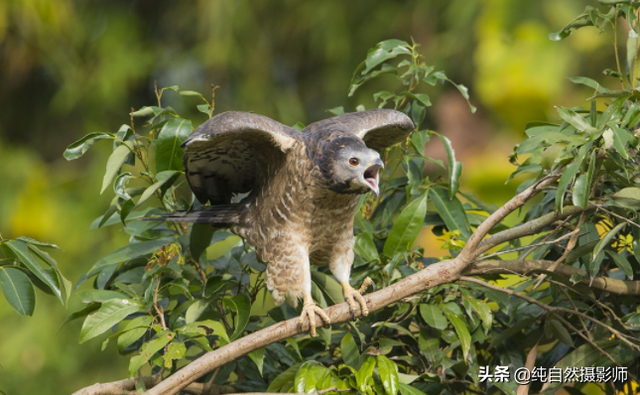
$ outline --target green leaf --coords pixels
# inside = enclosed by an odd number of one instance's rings
[[[444,309],[444,313],[449,321],[453,326],[458,336],[461,345],[465,360],[469,359],[468,358],[471,345],[471,336],[468,329],[465,324],[463,320],[460,318],[453,312],[448,309]]]
[[[411,51],[407,42],[395,39],[389,39],[391,40],[386,40],[379,43],[373,48],[369,50],[365,62],[366,68],[360,73],[362,75],[368,74],[371,70],[387,60],[397,57],[399,55],[410,55]]]
[[[296,393],[308,393],[317,392],[318,388],[322,381],[323,376],[326,370],[327,369],[318,362],[313,360],[310,360],[303,363],[296,374],[294,381],[294,388]]]
[[[343,105],[338,107],[335,107],[327,110],[325,111],[336,116],[338,115],[342,115],[345,113]]]
[[[175,336],[176,333],[166,330],[159,333],[157,338],[143,344],[140,354],[131,358],[129,366],[129,372],[132,377],[137,374],[138,369],[152,358],[155,354],[166,346]]]
[[[458,84],[447,78],[445,78],[446,80],[447,81],[456,87],[468,104],[470,109],[470,111],[473,115],[477,110],[477,108],[471,104],[468,89],[465,85],[461,84]]]
[[[90,276],[95,274],[105,267],[112,264],[116,264],[128,261],[132,259],[148,255],[165,245],[171,244],[175,239],[170,238],[164,238],[162,239],[152,240],[132,243],[122,247],[110,253],[97,261],[86,275]]]
[[[428,140],[427,131],[425,130],[421,130],[411,134],[411,140],[412,144],[417,152],[421,155],[424,155],[425,144],[426,144]]]
[[[329,300],[333,305],[345,302],[344,301],[343,289],[342,287],[335,278],[319,271],[311,271],[311,278],[313,282],[322,292]]]
[[[593,89],[598,93],[602,93],[608,91],[608,89],[600,85],[600,83],[590,78],[580,76],[578,77],[574,77],[568,78],[570,81],[576,84],[581,84],[589,87]]]
[[[378,367],[383,386],[387,395],[396,395],[398,391],[399,383],[399,379],[396,364],[383,355],[377,355],[377,361]]]
[[[586,121],[583,116],[570,109],[564,107],[558,106],[557,111],[563,120],[570,124],[580,131],[592,133],[598,131]]]
[[[11,307],[24,317],[26,315],[31,316],[35,310],[36,298],[34,287],[28,276],[18,269],[7,267],[0,267],[0,287],[5,298]]]
[[[383,249],[383,253],[388,256],[393,256],[398,253],[402,253],[408,251],[411,247],[417,236],[422,228],[427,208],[427,195],[425,192],[423,195],[412,202],[404,208],[396,220],[390,232]]]
[[[549,39],[553,41],[559,41],[569,36],[573,31],[586,26],[591,26],[594,24],[589,17],[589,13],[583,13],[562,29],[558,32],[549,34]]]
[[[369,233],[365,232],[356,236],[354,251],[366,262],[370,262],[374,261],[379,260],[379,256],[377,248],[372,237]]]
[[[133,144],[131,141],[127,141],[123,144],[114,149],[107,162],[105,174],[104,176],[100,193],[102,194],[112,182],[118,174],[121,168],[127,159],[128,155],[132,154],[132,148]]]
[[[216,230],[210,224],[202,223],[194,223],[191,230],[190,239],[190,247],[191,255],[194,260],[198,261],[203,252],[208,248],[211,243],[213,235]]]
[[[65,150],[63,154],[64,158],[69,161],[76,159],[82,156],[96,141],[104,139],[115,139],[114,135],[110,133],[100,132],[92,133],[86,135],[77,141],[68,146]]]
[[[613,239],[626,224],[626,222],[622,222],[615,227],[604,235],[597,244],[592,253],[592,260],[595,260],[597,255],[601,252],[607,247],[611,244]]]
[[[82,290],[75,293],[85,304],[97,302],[102,303],[112,299],[121,298],[119,299],[126,298],[126,295],[120,292],[108,290],[102,290],[92,289],[88,290]]]
[[[447,328],[448,324],[446,319],[440,307],[432,304],[420,304],[419,309],[421,315],[427,324],[436,329],[443,330]]]
[[[175,182],[175,180],[182,174],[178,171],[172,171],[170,170],[157,175],[158,181],[153,184],[146,189],[145,190],[136,204],[136,207],[139,207],[145,202],[159,190],[161,191],[161,195],[164,195],[163,191],[164,191]]]
[[[590,188],[590,184],[587,178],[587,174],[581,174],[576,180],[574,184],[573,191],[572,200],[573,204],[582,208],[586,210],[588,206]]]
[[[492,327],[493,315],[489,306],[485,302],[478,300],[474,298],[465,298],[471,305],[473,309],[479,316],[482,321],[484,326],[487,331]]]
[[[568,331],[560,321],[551,318],[548,322],[550,326],[551,331],[557,339],[569,346],[574,348],[574,344],[570,334]]]
[[[272,380],[267,389],[267,392],[275,392],[279,390],[288,383],[293,382],[296,375],[300,368],[303,363],[296,363],[281,373],[274,379]]]
[[[618,206],[634,210],[640,210],[640,188],[636,187],[628,187],[622,189],[616,193],[611,196],[613,200]]]
[[[448,164],[449,197],[450,199],[454,199],[455,196],[458,191],[459,187],[459,178],[461,174],[462,170],[462,163],[456,160],[455,156],[455,152],[449,139],[443,135],[437,134],[441,140],[445,148]]]
[[[80,334],[80,344],[102,334],[117,324],[131,314],[142,311],[143,307],[138,303],[129,299],[111,299],[102,304],[99,310],[87,316],[83,324]]]
[[[355,369],[359,369],[360,365],[360,354],[357,345],[354,340],[352,335],[350,332],[346,332],[345,336],[341,339],[340,346],[342,357],[345,363]]]
[[[168,344],[166,352],[163,356],[164,360],[165,360],[164,367],[168,369],[172,368],[173,364],[173,360],[179,360],[183,359],[186,353],[187,349],[185,343],[181,342],[172,342]]]
[[[131,196],[126,192],[126,188],[128,183],[131,178],[136,178],[129,172],[124,172],[116,177],[113,185],[114,191],[116,195],[125,200],[130,200]]]
[[[370,384],[368,383],[373,383],[373,371],[375,367],[376,363],[376,357],[369,356],[362,365],[360,369],[356,372],[356,380],[360,393],[365,394],[367,393],[367,389]]]
[[[633,279],[633,270],[631,265],[625,256],[613,251],[607,250],[606,252],[612,257],[617,267],[624,272],[624,273],[629,279]]]
[[[230,299],[224,299],[224,305],[228,308],[235,312],[237,316],[237,320],[234,332],[231,337],[232,341],[237,339],[242,336],[242,334],[246,326],[249,321],[251,310],[251,302],[249,296],[243,293],[237,295]]]
[[[153,317],[146,315],[144,316],[137,317],[127,323],[121,333],[118,337],[117,343],[118,349],[121,352],[141,338],[149,329],[149,327],[153,321]]]
[[[180,171],[183,169],[182,162],[184,151],[180,146],[184,140],[192,133],[192,126],[191,121],[179,118],[171,118],[164,124],[157,137],[156,142],[156,171],[159,172],[169,170],[175,170]]]
[[[200,99],[207,103],[208,103],[207,99],[199,92],[192,90],[182,90],[179,92],[180,96],[187,97],[195,97]]]
[[[163,108],[155,106],[144,106],[138,110],[131,113],[129,114],[135,117],[145,117],[160,114],[158,113],[162,112]]]
[[[12,240],[3,244],[6,246],[14,253],[19,261],[26,266],[29,271],[35,275],[39,279],[58,297],[62,304],[65,304],[66,300],[66,295],[63,295],[63,291],[61,288],[54,270],[46,270],[41,267],[35,259],[29,250],[29,246],[26,242],[18,240]]]
[[[29,237],[21,236],[19,236],[15,239],[18,240],[23,241],[31,245],[30,247],[36,246],[48,248],[60,249],[61,248],[57,245],[51,243],[43,242],[37,240]]]
[[[209,105],[210,104],[200,104],[195,107],[199,110],[198,111],[207,115],[211,118],[211,109]]]
[[[601,351],[597,349],[588,343],[584,343],[572,352],[564,356],[560,361],[556,362],[555,366],[563,369],[568,367],[583,366],[595,366],[595,364],[602,356]],[[603,350],[606,351],[616,346],[618,343],[608,340],[598,340],[594,342]]]
[[[431,188],[429,191],[430,196],[436,207],[438,213],[445,223],[449,231],[459,230],[466,240],[471,236],[471,230],[466,213],[462,204],[456,197],[450,200],[446,190],[439,188]]]
[[[263,368],[265,352],[265,347],[255,350],[248,354],[248,355],[251,359],[256,365],[261,375],[263,375]]]
[[[399,385],[399,390],[401,394],[402,395],[426,395],[426,394],[418,389],[407,384],[401,383]]]
[[[626,130],[622,129],[615,125],[611,125],[611,128],[607,129],[603,135],[611,131],[613,139],[613,148],[620,154],[623,159],[628,160],[629,158],[628,149],[627,145],[629,141],[632,137]]]
[[[586,153],[590,148],[592,144],[590,143],[583,146],[579,151],[575,158],[571,164],[567,165],[561,176],[559,180],[555,198],[555,205],[557,210],[562,214],[564,198],[567,188],[571,182],[578,171],[585,157]]]

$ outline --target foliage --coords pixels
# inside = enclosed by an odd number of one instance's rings
[[[58,263],[42,248],[51,248],[58,249],[59,247],[53,244],[38,241],[27,237],[21,236],[13,240],[5,239],[0,236],[0,287],[5,298],[11,307],[21,315],[32,315],[36,306],[35,286],[46,293],[55,295],[64,306],[71,293],[71,283],[62,274],[58,268]]]
[[[216,384],[230,383],[242,391],[312,392],[334,387],[366,393],[409,394],[475,391],[516,393],[516,382],[484,382],[479,374],[484,366],[529,367],[531,358],[536,366],[636,366],[639,354],[637,295],[607,294],[593,284],[603,278],[620,281],[639,272],[640,189],[636,187],[638,174],[636,126],[640,121],[636,90],[637,37],[640,30],[636,16],[639,3],[608,1],[608,13],[590,9],[551,39],[566,38],[574,29],[593,25],[616,42],[616,25],[621,19],[631,26],[626,67],[606,72],[620,82],[621,90],[608,90],[595,81],[580,76],[572,81],[594,88],[590,109],[557,107],[562,124],[535,123],[526,127],[527,137],[515,150],[511,160],[519,166],[513,176],[528,173],[535,175],[521,184],[519,191],[552,174],[560,179],[514,224],[501,223],[490,231],[493,236],[507,235],[553,212],[563,216],[561,223],[549,223],[534,232],[536,239],[506,238],[502,248],[486,251],[479,260],[503,263],[498,256],[509,254],[521,260],[547,261],[576,269],[570,279],[548,268],[522,272],[522,279],[483,274],[487,280],[498,280],[499,288],[480,281],[464,281],[436,287],[405,302],[392,304],[357,321],[319,331],[320,338],[303,337],[275,343],[224,366],[211,377]],[[299,314],[288,306],[270,308],[261,273],[264,268],[250,248],[226,232],[197,225],[170,225],[143,220],[153,214],[184,210],[196,204],[183,180],[180,143],[191,133],[191,121],[180,117],[174,109],[162,106],[162,95],[170,90],[205,102],[197,108],[211,117],[215,108],[214,96],[209,100],[197,93],[172,87],[156,90],[157,104],[131,113],[132,121],[115,133],[93,133],[72,144],[65,153],[67,160],[82,156],[97,140],[111,140],[113,150],[106,165],[101,192],[113,187],[115,197],[104,215],[94,221],[94,227],[119,226],[131,236],[130,243],[99,259],[81,281],[93,278],[94,289],[78,292],[87,307],[70,318],[85,318],[80,337],[82,343],[112,330],[102,346],[113,340],[122,354],[130,355],[130,376],[139,376],[144,365],[172,373],[194,356],[226,344],[256,330]],[[477,226],[496,208],[458,190],[461,167],[447,138],[422,127],[430,101],[419,84],[449,81],[444,74],[424,64],[415,44],[390,39],[375,46],[354,73],[350,94],[370,79],[393,74],[403,84],[400,91],[380,91],[373,96],[381,107],[390,104],[410,115],[418,128],[408,140],[386,151],[380,197],[363,197],[356,221],[356,257],[352,277],[355,284],[371,276],[379,287],[389,285],[437,261],[412,245],[424,224],[443,237],[451,256],[456,257]],[[421,173],[426,161],[444,164],[424,156],[424,144],[437,135],[447,151],[447,180],[432,180]],[[341,288],[324,267],[313,272],[314,297],[322,308],[342,301]],[[31,251],[44,261],[34,240],[2,241],[3,253],[14,262],[19,261],[36,277],[40,273],[25,253]],[[9,301],[29,300],[23,271],[3,269],[3,293],[7,277],[23,284],[21,296],[4,294]],[[217,258],[210,257],[209,244],[225,249],[225,242],[233,245]],[[136,131],[133,117],[147,117],[143,133]],[[64,295],[61,276],[47,287]],[[533,390],[552,390],[562,385],[534,383]],[[578,392],[590,384],[576,383],[572,388]],[[603,385],[604,392],[614,393],[615,385]],[[604,110],[598,111],[598,100],[605,101]],[[456,86],[467,99],[466,87]]]

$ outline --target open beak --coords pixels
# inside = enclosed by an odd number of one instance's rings
[[[369,164],[363,175],[365,181],[371,189],[377,196],[379,193],[379,169],[384,167],[384,162],[380,158],[376,158],[373,162]]]

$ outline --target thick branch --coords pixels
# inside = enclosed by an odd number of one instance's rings
[[[546,214],[538,218],[509,229],[497,233],[488,237],[480,242],[475,253],[477,256],[494,247],[505,242],[538,233],[545,227],[550,225],[554,222],[558,220],[564,219],[572,215],[577,214],[583,211],[583,209],[577,206],[568,206],[564,208],[562,213],[558,212],[554,212]]]
[[[72,395],[135,395],[139,393],[134,390],[139,378],[131,378],[102,384],[98,383],[82,389]],[[232,393],[237,391],[235,387],[226,385],[220,386],[210,383],[206,383],[192,382],[182,390],[190,395],[216,395]],[[152,388],[162,381],[162,374],[154,374],[156,375],[142,377],[146,388]]]
[[[506,261],[490,260],[475,263],[474,265],[465,270],[464,275],[475,276],[485,274],[517,274],[526,275],[535,270],[546,270],[555,262],[546,260],[510,260]],[[625,295],[640,295],[640,281],[626,281],[614,279],[606,277],[594,277],[591,287],[616,294]],[[586,271],[580,269],[572,266],[564,265],[560,265],[553,271],[570,279],[573,274],[588,275]],[[583,283],[589,286],[589,281],[584,279]]]
[[[106,383],[97,383],[75,392],[73,395],[126,395],[135,394],[135,389],[136,383],[140,380],[137,378],[132,378]],[[161,374],[157,374],[155,375],[143,377],[145,385],[148,388],[158,384],[162,378]]]

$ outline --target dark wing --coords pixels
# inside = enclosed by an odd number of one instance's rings
[[[392,145],[405,139],[411,132],[414,128],[414,124],[408,116],[401,112],[395,110],[385,109],[375,109],[341,115],[310,124],[303,131],[303,133],[311,133],[322,130],[337,128],[350,132],[363,139],[365,143],[368,147],[377,151],[381,151]]]
[[[213,205],[229,203],[234,195],[259,190],[268,177],[284,164],[287,153],[297,142],[301,141],[301,133],[267,117],[251,113],[233,111],[219,114],[198,127],[185,141],[181,146],[185,149],[184,166],[187,179],[194,193],[200,202],[205,203],[209,200]]]

